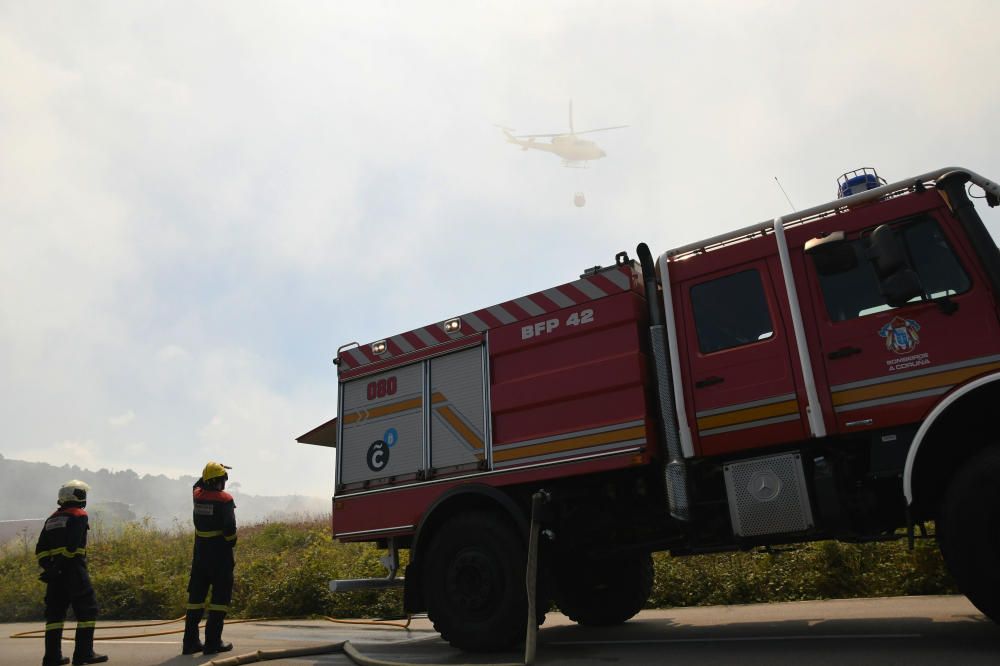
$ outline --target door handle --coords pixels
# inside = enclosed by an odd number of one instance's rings
[[[851,346],[845,346],[828,354],[828,359],[835,360],[845,358],[857,354],[859,354],[863,351],[859,348]]]
[[[724,382],[724,378],[716,376],[712,376],[695,382],[695,388],[703,388]]]

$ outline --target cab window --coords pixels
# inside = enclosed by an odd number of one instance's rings
[[[912,299],[911,303],[960,294],[970,289],[970,281],[936,221],[930,217],[924,217],[899,226],[896,230],[906,250],[910,265],[919,277],[925,294]],[[856,257],[853,267],[845,271],[831,274],[817,273],[826,308],[831,321],[838,322],[891,310],[880,293],[878,278],[867,256],[868,240],[865,235],[850,242]]]
[[[772,337],[773,327],[760,275],[757,270],[747,270],[696,285],[691,290],[690,295],[700,351],[705,354],[752,343]]]

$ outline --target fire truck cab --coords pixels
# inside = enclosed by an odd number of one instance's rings
[[[1000,447],[990,413],[1000,399],[1000,253],[968,196],[974,186],[990,206],[1000,205],[1000,186],[964,168],[945,168],[886,185],[871,168],[843,175],[835,201],[663,253],[655,260],[645,243],[637,247],[637,262],[621,251],[611,267],[589,269],[577,280],[370,343],[345,345],[338,352],[339,416],[298,439],[337,448],[332,534],[342,541],[371,541],[389,549],[387,579],[331,582],[333,590],[403,585],[406,610],[425,611],[451,644],[471,651],[503,648],[524,636],[526,547],[530,530],[545,529],[539,556],[539,608],[553,601],[573,620],[597,626],[624,622],[643,607],[652,586],[651,552],[666,550],[683,555],[825,539],[861,541],[914,537],[914,528],[935,520],[937,541],[962,591],[988,616],[1000,621]],[[529,511],[532,495],[543,488],[550,499],[534,528]],[[396,578],[399,549],[410,550],[405,579]]]

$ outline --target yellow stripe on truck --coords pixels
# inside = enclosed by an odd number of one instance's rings
[[[506,449],[502,447],[494,450],[494,462],[500,462],[525,458],[552,453],[558,453],[593,446],[640,439],[644,439],[646,435],[645,426],[641,425],[634,427],[541,443],[529,446]]]

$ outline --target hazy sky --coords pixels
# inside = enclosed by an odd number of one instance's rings
[[[336,375],[330,360],[345,341],[368,341],[574,279],[581,271],[645,240],[656,252],[788,212],[774,175],[800,209],[830,200],[840,172],[872,165],[891,181],[954,163],[1000,179],[1000,91],[998,85],[1000,2],[802,2],[352,2],[0,2],[0,452],[6,457],[170,474],[197,473],[208,458],[230,463],[245,492],[331,494],[333,452],[294,443],[294,438],[335,415]],[[587,170],[562,169],[556,156],[506,145],[494,122],[528,132],[564,131],[571,97],[577,129],[628,123],[630,128],[593,136],[609,156]],[[587,207],[572,206],[575,191],[586,192]],[[1000,214],[983,215],[996,234]]]

